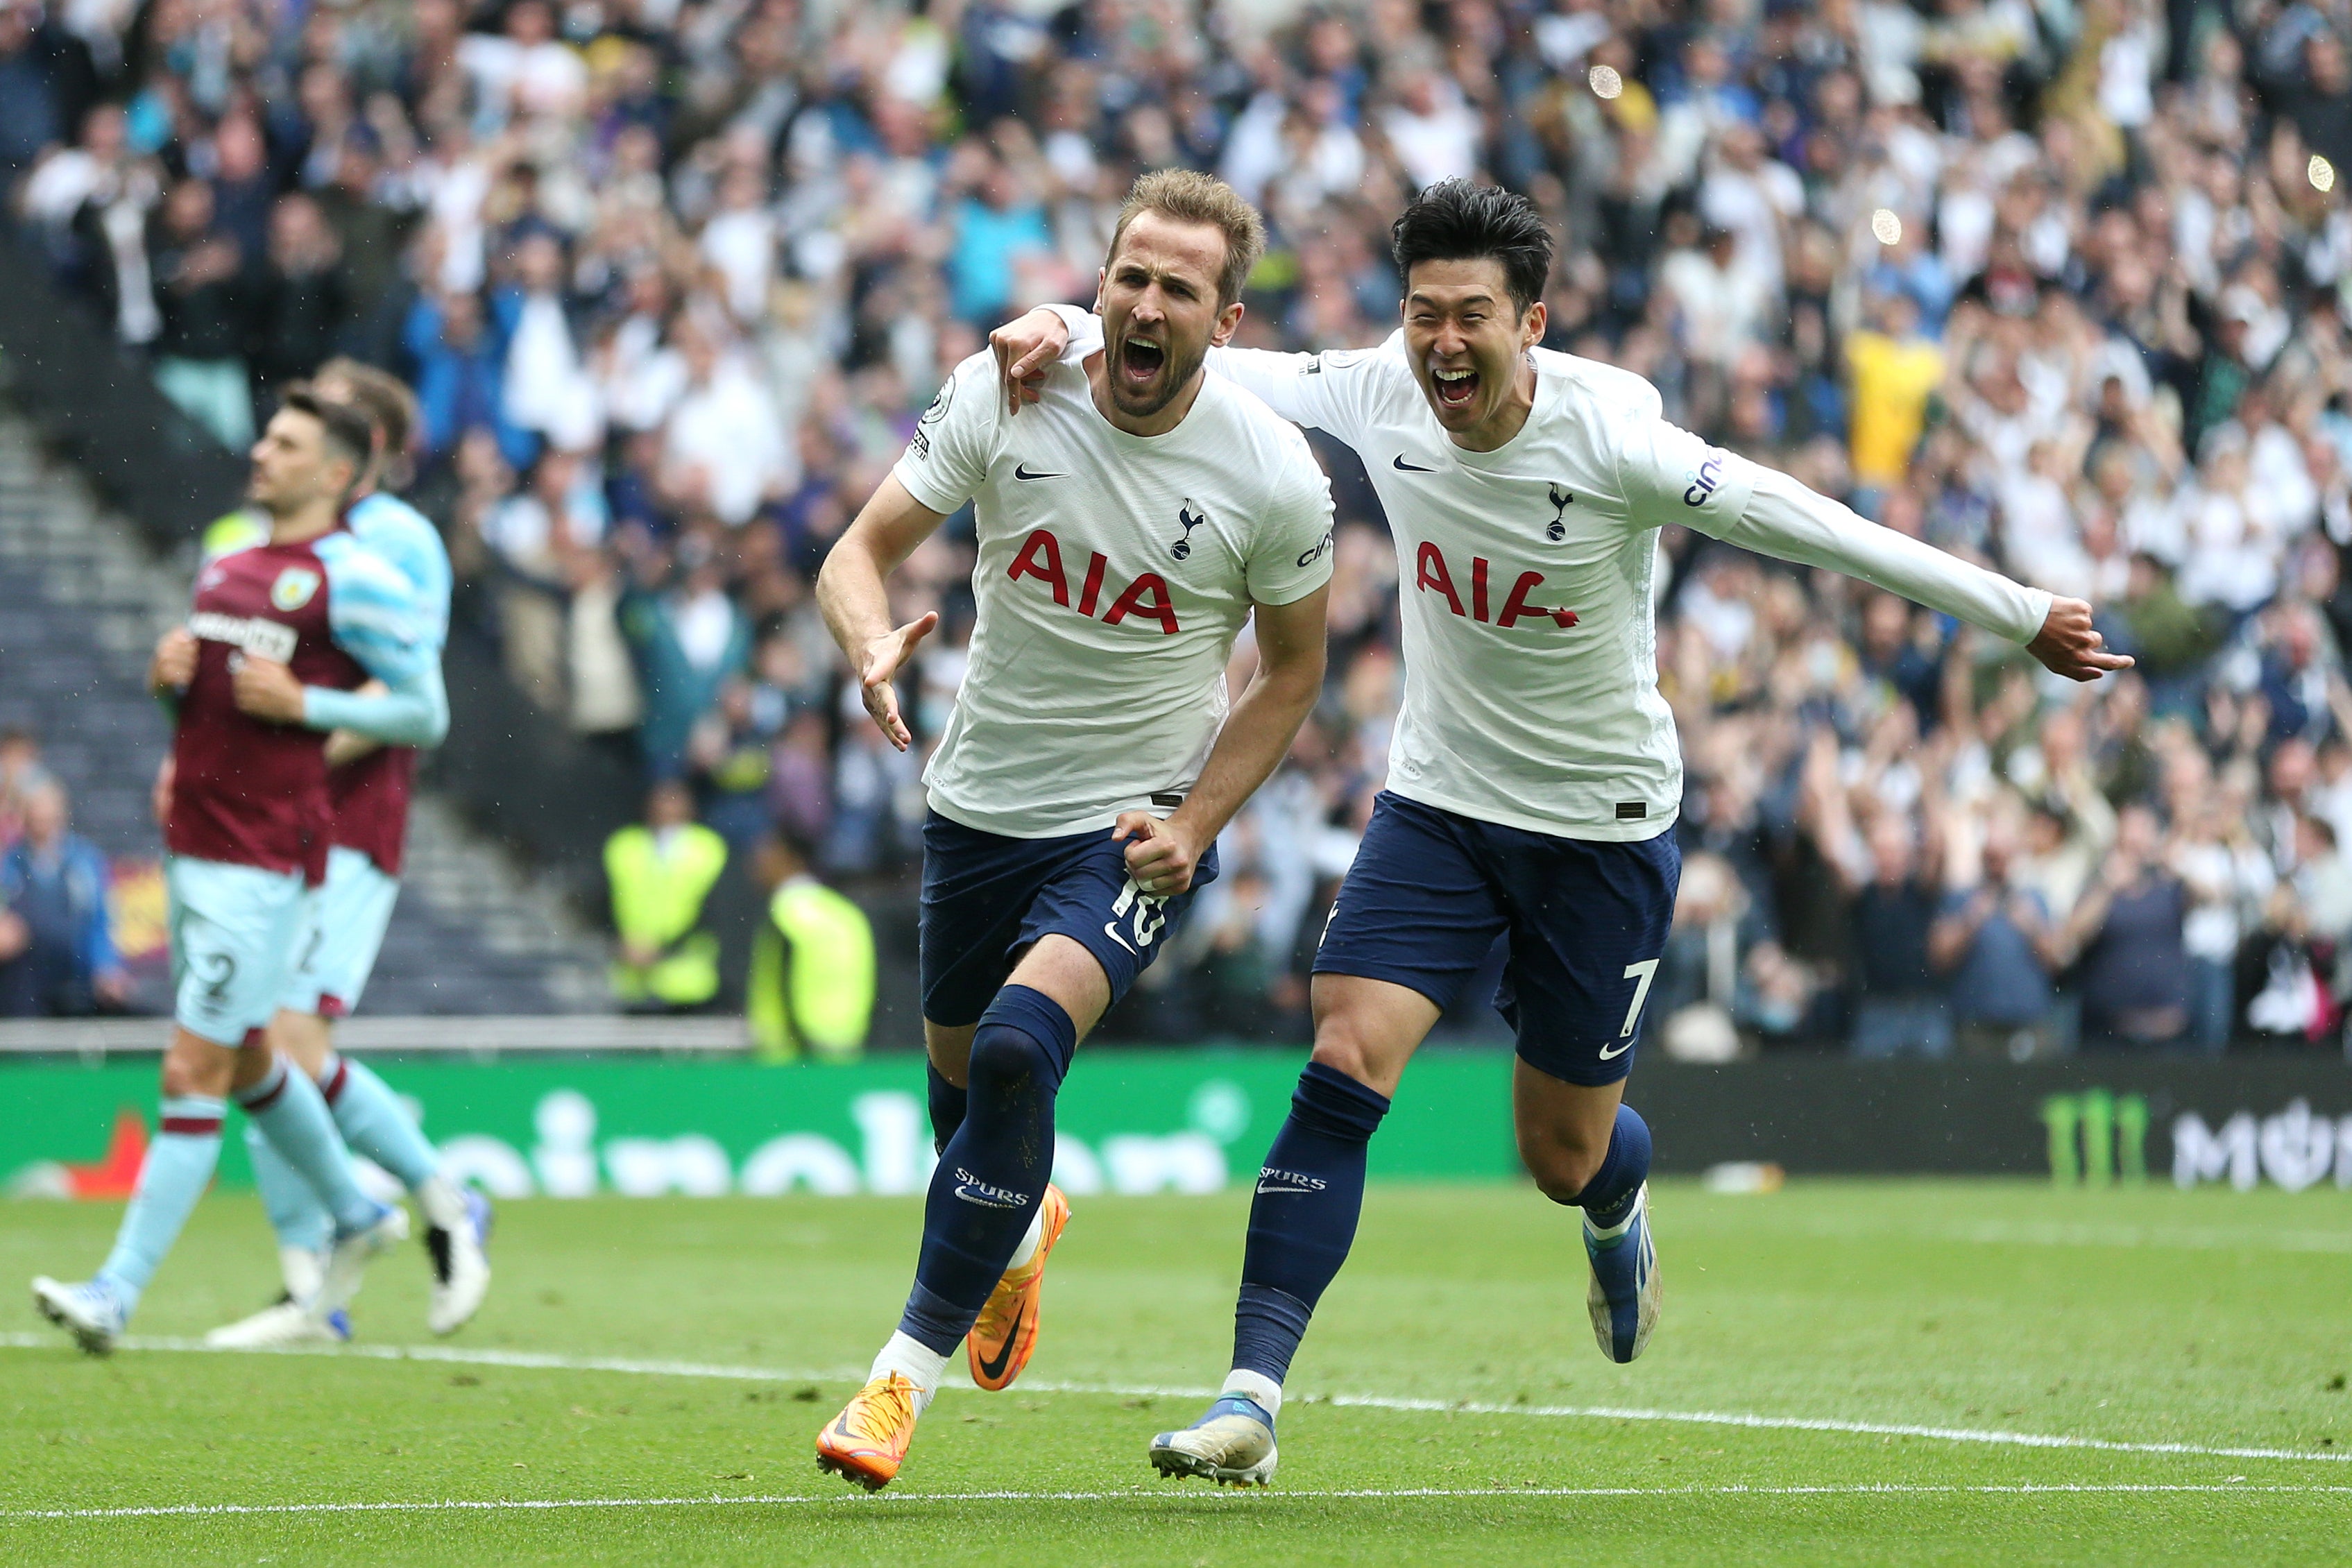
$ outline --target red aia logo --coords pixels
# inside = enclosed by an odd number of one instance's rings
[[[1474,555],[1471,563],[1470,583],[1471,608],[1466,612],[1444,555],[1433,542],[1423,542],[1417,552],[1416,589],[1441,593],[1455,616],[1465,616],[1484,624],[1489,621],[1489,560]],[[1570,628],[1580,623],[1575,610],[1531,605],[1528,596],[1545,581],[1542,574],[1529,570],[1520,574],[1504,603],[1499,616],[1492,617],[1493,625],[1508,629],[1523,618],[1549,617],[1559,628]]]
[[[1158,624],[1164,635],[1175,635],[1180,629],[1169,586],[1157,573],[1145,573],[1129,583],[1100,617],[1106,626],[1117,626],[1131,615]],[[1008,569],[1008,579],[1033,577],[1048,584],[1057,605],[1072,605],[1057,539],[1049,530],[1038,529],[1030,534]],[[1094,617],[1108,562],[1100,552],[1091,552],[1076,610],[1085,616]]]

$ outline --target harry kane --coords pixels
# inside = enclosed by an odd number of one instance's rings
[[[884,578],[952,511],[976,505],[975,626],[958,705],[929,767],[919,948],[934,1131],[940,1142],[913,1289],[868,1383],[816,1439],[820,1464],[872,1489],[894,1477],[950,1355],[965,1341],[973,1381],[992,1390],[1011,1384],[1034,1348],[1043,1266],[1069,1211],[1051,1185],[1055,1098],[1077,1043],[1168,942],[1193,891],[1216,876],[1215,836],[1283,756],[1322,686],[1331,514],[1328,484],[1298,432],[1232,382],[1205,375],[1203,356],[1239,325],[1241,289],[1265,244],[1258,215],[1218,181],[1172,169],[1139,179],[1122,209],[1098,289],[1107,345],[1063,356],[1044,373],[1039,403],[1015,426],[986,352],[960,365],[921,422],[904,458],[829,555],[818,599],[879,726],[902,749],[910,742],[890,683],[936,614],[893,628]],[[1255,621],[1258,671],[1230,711],[1223,671],[1243,622]]]

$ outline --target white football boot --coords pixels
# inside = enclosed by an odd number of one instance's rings
[[[1160,1473],[1172,1478],[1197,1477],[1234,1486],[1265,1486],[1276,1468],[1277,1454],[1273,1416],[1260,1404],[1241,1394],[1220,1395],[1202,1417],[1185,1429],[1161,1433],[1153,1438],[1148,1454],[1151,1464]]]
[[[102,1356],[112,1350],[126,1326],[127,1312],[110,1287],[97,1281],[68,1284],[45,1276],[34,1279],[32,1289],[37,1310],[70,1334],[83,1352]]]
[[[409,1218],[404,1207],[388,1206],[377,1221],[364,1229],[337,1237],[330,1254],[321,1286],[306,1309],[322,1326],[331,1325],[332,1319],[346,1310],[361,1287],[368,1262],[409,1237]]]
[[[468,1187],[464,1193],[465,1213],[459,1223],[449,1226],[428,1226],[425,1240],[433,1263],[434,1276],[428,1304],[427,1327],[436,1336],[451,1334],[473,1319],[486,1298],[492,1273],[485,1252],[493,1222],[491,1205],[480,1193]]]

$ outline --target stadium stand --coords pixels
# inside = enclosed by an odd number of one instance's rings
[[[1566,237],[1549,296],[1554,345],[1633,368],[1659,384],[1670,416],[1843,498],[1877,521],[2091,600],[2143,670],[2088,695],[2053,689],[1932,616],[1672,536],[1659,662],[1689,760],[1685,908],[1654,1010],[1674,1051],[1843,1045],[1868,1053],[2336,1045],[2352,986],[2352,746],[2342,656],[2352,530],[2346,8],[2340,4],[1745,4],[996,5],[919,8],[760,0],[369,4],[306,12],[162,1],[52,12],[0,38],[18,94],[0,137],[15,213],[50,268],[190,412],[227,430],[310,348],[357,351],[415,378],[427,407],[419,489],[460,562],[472,695],[542,763],[520,781],[490,752],[447,760],[476,815],[576,871],[655,774],[690,777],[709,822],[740,842],[782,819],[876,910],[887,962],[903,963],[919,763],[880,748],[851,708],[806,595],[814,563],[903,442],[941,375],[1007,310],[1086,293],[1118,193],[1142,166],[1214,168],[1265,208],[1276,240],[1253,286],[1247,342],[1315,350],[1377,342],[1396,294],[1381,230],[1409,189],[1446,174],[1480,174],[1529,192]],[[1108,1026],[1131,1037],[1300,1037],[1306,955],[1378,780],[1399,681],[1392,563],[1370,493],[1331,451],[1339,506],[1331,688],[1288,767],[1232,831],[1225,876],[1176,958]],[[952,531],[908,564],[904,607],[947,613],[908,693],[919,730],[935,736],[960,676],[969,553]]]

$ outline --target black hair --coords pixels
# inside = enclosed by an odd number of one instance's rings
[[[298,383],[285,394],[280,405],[320,421],[329,449],[334,454],[353,463],[354,481],[365,472],[373,457],[374,430],[366,416],[353,406],[320,396],[307,383]]]
[[[1391,229],[1393,258],[1409,289],[1412,267],[1424,261],[1493,259],[1502,266],[1508,292],[1522,314],[1540,298],[1549,277],[1553,252],[1552,238],[1534,204],[1526,196],[1497,187],[1454,177],[1428,187],[1398,216]]]

